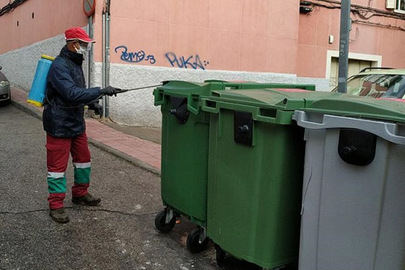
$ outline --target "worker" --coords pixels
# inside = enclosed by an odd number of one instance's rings
[[[74,183],[72,189],[72,202],[79,205],[90,206],[98,206],[102,200],[88,193],[91,170],[91,159],[86,132],[84,116],[84,105],[98,101],[99,97],[105,95],[116,95],[120,89],[109,86],[102,89],[100,87],[86,88],[82,67],[86,52],[94,42],[81,27],[74,27],[65,31],[66,44],[53,62],[48,73],[43,115],[43,126],[46,133],[47,167],[47,179],[49,195],[48,200],[51,218],[57,223],[68,223],[69,219],[64,207],[64,201],[66,190],[66,179],[65,172],[67,168],[70,153],[72,157],[74,172]]]

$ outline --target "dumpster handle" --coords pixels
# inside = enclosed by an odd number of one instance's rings
[[[314,84],[302,84],[270,83],[265,83],[243,82],[224,82],[222,86],[226,89],[245,90],[255,89],[272,88],[294,88],[303,89],[311,91],[314,91],[316,87]]]
[[[202,109],[207,112],[214,113],[218,113],[219,111],[218,106],[217,108],[217,103],[214,101],[209,100],[205,99],[202,99]]]
[[[269,123],[277,123],[277,110],[270,109],[266,109],[262,110],[253,106],[246,105],[240,104],[234,104],[229,102],[219,101],[214,101],[207,99],[202,99],[202,110],[207,112],[214,113],[219,113],[220,109],[227,109],[235,111],[247,112],[251,113],[254,120]]]
[[[399,125],[394,123],[364,119],[353,118],[340,116],[330,115],[325,114],[323,117],[322,122],[316,122],[309,120],[309,114],[303,111],[295,111],[293,118],[299,126],[309,129],[322,129],[345,128],[350,128],[362,130],[369,132],[378,136],[386,140],[396,144],[400,144],[405,145],[405,135],[398,134],[399,129]]]
[[[165,101],[165,97],[164,96],[163,91],[156,89],[155,89],[153,93],[154,97],[154,104],[155,106],[159,105],[163,105]]]
[[[194,106],[194,104],[192,102],[192,98],[189,96],[187,99],[187,109],[191,112],[196,115],[200,112],[199,111],[198,107]]]

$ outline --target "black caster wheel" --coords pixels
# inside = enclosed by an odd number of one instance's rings
[[[166,209],[157,214],[155,218],[155,226],[158,231],[162,233],[167,233],[171,231],[174,227],[176,222],[176,218],[173,214],[173,216],[167,224],[166,221],[166,217],[168,213],[168,210]]]
[[[218,266],[222,268],[223,266],[224,268],[224,264],[226,257],[226,253],[220,246],[216,245],[215,244],[216,254],[216,261]]]
[[[200,238],[201,238],[203,233],[204,233],[203,229],[199,227],[195,229],[188,235],[186,245],[187,245],[187,249],[192,253],[198,253],[206,249],[208,242],[208,238],[204,237],[205,238],[201,243]]]
[[[294,263],[284,266],[285,267],[280,269],[284,270],[298,270],[298,263]]]

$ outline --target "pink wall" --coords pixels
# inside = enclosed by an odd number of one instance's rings
[[[307,77],[325,77],[326,71],[326,58],[327,50],[339,50],[340,9],[327,9],[319,7],[315,7],[314,11],[307,15],[300,15],[299,22],[299,37],[297,67],[297,75]],[[405,41],[405,32],[381,27],[359,24],[354,21],[350,35],[350,52],[354,53],[382,55],[382,66],[399,67],[405,67],[405,50],[402,48]],[[388,18],[374,17],[367,21],[382,24],[399,26],[405,29],[405,21]],[[385,10],[385,0],[373,1],[371,7]],[[352,1],[352,4],[359,4],[364,6],[368,6],[369,0],[357,1]],[[335,40],[333,44],[329,44],[328,39],[329,35],[333,35]],[[359,19],[355,15],[351,14],[352,20]]]
[[[136,65],[179,67],[186,64],[188,68],[220,70],[289,73],[307,77],[325,77],[327,50],[339,50],[339,33],[340,9],[333,10],[317,7],[308,15],[299,15],[299,0],[175,0],[113,0],[111,8],[111,62],[116,63],[126,63]],[[29,0],[12,12],[0,17],[0,30],[4,38],[0,44],[0,54],[12,50],[61,34],[70,26],[86,26],[87,19],[82,10],[82,0]],[[405,32],[396,30],[354,23],[350,36],[350,51],[355,53],[382,55],[384,66],[405,67],[405,51],[402,46],[405,42]],[[104,1],[97,0],[96,14],[94,18],[95,46],[95,61],[101,62],[102,28],[101,15]],[[385,10],[385,0],[352,0],[352,4],[357,4]],[[405,21],[386,18],[374,17],[369,22],[388,24],[405,28]],[[336,38],[333,44],[328,43],[329,34]],[[0,8],[10,1],[0,0]],[[127,51],[123,54],[124,48],[118,46],[125,46]]]
[[[150,55],[149,61],[145,61],[147,57],[135,64],[155,66],[173,66],[177,67],[183,63],[181,58],[190,59],[189,64],[199,57],[202,68],[216,70],[229,70],[295,73],[296,66],[299,14],[297,0],[270,1],[266,0],[255,0],[253,5],[251,0],[149,0],[121,0],[112,2],[111,15],[111,61],[117,63],[125,63],[129,60],[133,61],[142,59],[140,51],[144,51],[146,56]],[[117,54],[114,49],[122,45],[127,48],[126,62],[121,59],[123,48],[117,50]],[[168,60],[165,53],[171,53]]]
[[[96,62],[101,62],[102,60],[102,17],[103,5],[103,1],[98,1],[96,0],[96,8],[95,13],[93,16],[93,34],[94,32],[93,39],[96,41],[93,46],[94,51],[93,60]]]
[[[79,26],[84,27],[87,23],[87,19],[82,10],[82,0],[29,0],[11,12],[0,17],[0,31],[2,38],[0,45],[0,54],[29,45],[36,42],[61,34],[68,28],[74,26]],[[0,0],[0,8],[8,3],[8,0]],[[34,18],[31,17],[34,12]],[[17,20],[19,24],[17,27]]]

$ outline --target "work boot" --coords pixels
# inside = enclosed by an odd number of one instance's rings
[[[50,215],[53,220],[58,223],[67,223],[69,222],[69,218],[64,208],[60,208],[58,209],[50,209]]]
[[[91,195],[92,194],[87,193],[87,194],[81,197],[72,197],[72,203],[79,205],[88,206],[98,206],[101,201],[101,199],[100,198],[96,198]]]

